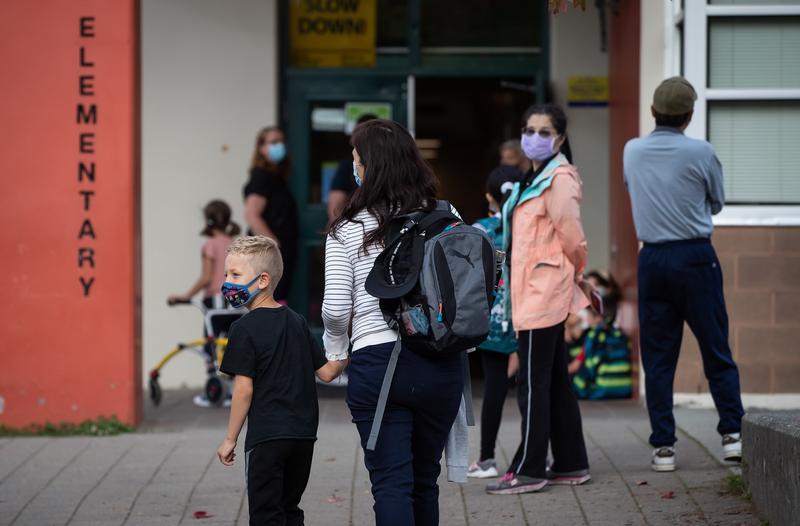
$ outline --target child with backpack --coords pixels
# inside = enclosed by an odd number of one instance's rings
[[[479,458],[469,466],[467,476],[473,478],[489,478],[498,476],[495,454],[496,440],[502,417],[502,412],[509,385],[509,378],[516,374],[518,368],[517,341],[513,328],[510,323],[503,324],[507,290],[505,283],[500,282],[490,316],[490,331],[486,341],[479,345],[484,376],[483,404],[481,410],[481,441]],[[486,198],[491,215],[481,219],[474,225],[487,233],[496,248],[502,248],[502,216],[500,211],[504,200],[515,183],[521,180],[522,172],[515,166],[499,166],[490,173],[486,186]]]
[[[588,326],[581,336],[579,345],[573,345],[569,350],[573,360],[570,364],[573,386],[577,396],[584,399],[630,398],[632,390],[630,347],[630,340],[615,323],[617,310],[621,297],[621,291],[612,276],[599,271],[593,271],[586,274],[586,278],[602,296],[605,309],[603,315],[588,311],[586,315]]]

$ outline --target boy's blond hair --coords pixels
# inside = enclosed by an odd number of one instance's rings
[[[270,294],[273,293],[283,275],[283,263],[281,253],[276,242],[268,237],[259,235],[260,236],[243,236],[235,238],[227,250],[227,254],[247,256],[254,270],[259,274],[263,272],[267,273],[270,277],[270,284],[267,290]]]

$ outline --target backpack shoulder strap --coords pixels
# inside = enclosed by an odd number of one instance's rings
[[[385,241],[385,246],[387,247],[393,244],[406,232],[413,227],[416,227],[418,231],[424,231],[440,221],[449,220],[460,221],[460,219],[452,213],[450,203],[444,200],[439,200],[436,207],[431,211],[419,211],[404,215],[395,217],[392,221],[397,221],[397,225],[402,221],[402,226],[398,226],[394,226],[387,235]]]
[[[465,411],[467,426],[471,427],[475,426],[475,420],[472,396],[471,379],[469,361],[469,351],[463,355],[463,371],[464,379],[463,396],[465,404]]]
[[[385,374],[383,379],[369,436],[367,442],[366,449],[373,452],[375,449],[383,417],[388,399],[389,392],[394,375],[400,351],[402,347],[401,337],[399,335],[392,350]]]
[[[396,217],[391,220],[396,223],[391,225],[385,237],[385,246],[388,247],[392,245],[406,232],[415,225],[419,223],[425,216],[426,212],[415,212],[410,214]]]
[[[450,203],[444,200],[439,200],[435,209],[425,215],[425,217],[419,221],[418,228],[420,231],[424,231],[439,222],[444,220],[461,221],[456,215],[452,213]]]

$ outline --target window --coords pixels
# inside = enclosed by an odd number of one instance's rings
[[[708,107],[708,135],[725,170],[725,182],[726,200],[731,203],[752,204],[800,204],[800,149],[797,145],[800,140],[800,101],[785,102],[711,101]]]
[[[709,3],[713,5],[729,5],[752,6],[763,6],[786,5],[800,5],[800,0],[711,0]]]
[[[404,48],[408,46],[408,19],[409,11],[408,0],[378,0],[377,5],[377,27],[376,44],[379,49],[384,48]]]
[[[783,17],[776,19],[772,17],[744,18],[714,18],[709,20],[708,85],[712,88],[800,88],[800,18],[792,17]]]
[[[542,3],[528,0],[506,0],[502,2],[488,2],[484,0],[422,0],[421,5],[421,44],[423,48],[469,48],[473,47],[508,48],[520,47],[524,48],[541,46],[541,28],[542,18],[545,14]]]
[[[673,22],[683,24],[684,74],[698,91],[694,120],[687,131],[688,135],[709,140],[714,145],[724,169],[727,204],[725,223],[731,224],[731,214],[735,215],[739,204],[743,214],[752,214],[753,206],[780,208],[781,221],[785,221],[787,206],[791,209],[792,224],[800,224],[800,126],[800,0],[711,0],[707,1],[685,2],[684,11]],[[740,224],[752,224],[749,217],[742,215]],[[673,74],[680,74],[674,67],[676,60],[672,56]]]

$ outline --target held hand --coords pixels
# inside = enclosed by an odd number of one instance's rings
[[[344,360],[340,360],[336,362],[336,375],[334,375],[338,378],[343,372],[349,364],[349,358]]]
[[[234,462],[236,456],[234,452],[236,445],[236,441],[232,441],[226,438],[220,446],[217,451],[218,457],[221,463],[226,466],[232,466]]]

